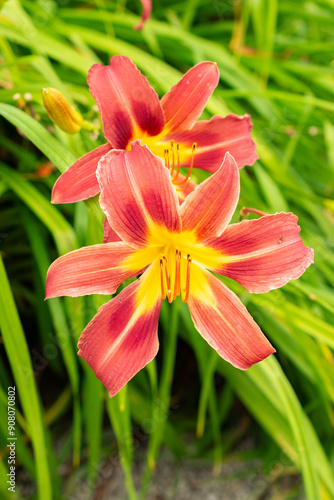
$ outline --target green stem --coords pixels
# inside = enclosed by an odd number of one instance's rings
[[[165,424],[168,418],[170,396],[174,370],[176,351],[179,320],[179,298],[170,306],[166,320],[163,325],[170,325],[169,331],[166,331],[167,334],[165,340],[163,362],[160,386],[159,388],[158,397],[155,401],[153,407],[153,429],[148,446],[147,465],[142,481],[140,497],[143,500],[146,496],[148,487],[152,473],[155,468],[156,458],[162,442]]]

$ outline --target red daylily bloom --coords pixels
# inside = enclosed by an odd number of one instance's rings
[[[217,171],[226,152],[230,152],[240,168],[254,163],[258,157],[250,133],[252,126],[249,115],[239,116],[232,114],[225,117],[215,116],[208,121],[197,121],[219,80],[219,74],[216,63],[210,62],[202,62],[190,69],[183,77],[161,100],[145,78],[129,58],[122,56],[113,56],[108,66],[97,64],[92,66],[88,75],[88,84],[91,92],[96,101],[102,118],[104,134],[108,142],[83,156],[58,178],[52,193],[52,203],[72,203],[96,195],[100,190],[96,175],[96,171],[99,160],[113,148],[127,150],[131,149],[131,142],[140,139],[147,145],[154,154],[164,159],[167,166],[174,170],[172,179],[181,201],[196,187],[196,183],[190,182],[189,173],[186,178],[179,173],[179,166],[199,168],[213,173]]]
[[[82,333],[78,343],[79,353],[88,363],[113,396],[142,368],[156,356],[158,348],[157,332],[159,312],[163,298],[172,302],[179,294],[188,305],[197,330],[222,357],[240,369],[245,369],[262,360],[275,351],[236,295],[206,269],[231,277],[251,292],[264,292],[283,285],[291,279],[298,278],[313,261],[313,250],[303,245],[299,232],[296,216],[290,213],[280,213],[228,226],[239,198],[239,174],[237,164],[231,155],[227,153],[219,170],[196,188],[180,206],[168,172],[162,161],[137,141],[130,151],[114,150],[101,160],[97,174],[101,190],[100,203],[119,241],[81,248],[57,259],[48,270],[46,298],[64,295],[77,296],[95,293],[112,294],[126,278],[143,273],[140,278],[103,306]]]
[[[145,23],[151,16],[152,4],[151,0],[140,0],[143,8],[141,19],[140,23],[134,27],[135,30],[139,30],[143,29]]]

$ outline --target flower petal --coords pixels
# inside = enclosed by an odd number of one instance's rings
[[[160,226],[171,232],[179,232],[181,228],[177,196],[170,179],[170,172],[164,165],[161,159],[153,155],[146,146],[141,146],[140,141],[135,141],[132,145],[132,151],[113,151],[102,159],[99,164],[97,175],[101,190],[100,203],[112,228],[121,237],[123,241],[136,248],[146,247],[149,236]]]
[[[117,297],[101,307],[96,315],[81,334],[78,344],[79,350],[78,354],[85,359],[92,368],[97,376],[108,389],[110,397],[114,396],[133,376],[155,357],[159,347],[157,335],[158,321],[161,304],[161,296],[157,294],[154,302],[150,304],[150,307],[146,307],[146,297],[140,299],[140,290],[143,280],[138,280],[125,288]]]
[[[180,131],[164,137],[164,142],[169,143],[173,140],[179,145],[181,165],[189,165],[192,154],[192,146],[195,141],[197,145],[194,157],[194,168],[199,168],[213,173],[220,167],[222,159],[227,151],[233,156],[237,163],[239,168],[243,168],[246,165],[253,165],[258,158],[255,149],[255,144],[252,139],[250,132],[253,125],[248,114],[241,116],[231,114],[225,117],[215,116],[208,121],[199,121],[190,130]]]
[[[104,235],[103,243],[114,242],[121,241],[121,239],[117,234],[111,227],[108,221],[107,217],[105,217],[104,220],[104,225],[103,229]]]
[[[189,194],[184,202],[181,206],[181,214],[183,229],[185,231],[195,231],[198,240],[202,240],[214,235],[219,236],[223,231],[229,222],[236,208],[238,201],[240,188],[239,173],[237,165],[233,157],[228,153],[226,153],[223,163],[218,171],[199,185],[193,192]]]
[[[159,134],[164,126],[165,120],[158,96],[146,79],[128,57],[122,56],[113,56],[109,65],[95,64],[90,68],[87,81],[91,92],[99,108],[103,124],[104,135],[114,148],[125,149],[138,132],[138,129],[150,136]]]
[[[151,16],[152,5],[152,1],[150,0],[140,0],[143,7],[143,9],[140,23],[134,27],[134,30],[139,30],[143,29],[145,23]]]
[[[206,341],[217,351],[220,356],[233,365],[243,370],[264,359],[275,351],[237,296],[215,277],[205,270],[193,265],[191,270],[190,293],[188,301],[190,312],[196,328]]]
[[[198,64],[189,70],[182,78],[161,100],[161,104],[164,112],[166,123],[165,127],[166,131],[166,135],[174,131],[188,129],[192,127],[201,114],[208,100],[219,81],[219,72],[216,63],[207,61]]]
[[[51,264],[47,275],[46,298],[61,296],[79,296],[91,294],[111,294],[115,292],[120,284],[126,279],[133,275],[140,270],[128,264],[128,259],[133,255],[133,250],[122,242],[101,244],[80,248],[60,257]]]
[[[221,265],[215,271],[235,280],[250,292],[263,293],[282,286],[292,279],[298,278],[313,261],[313,250],[304,245],[299,234],[300,228],[297,224],[298,219],[293,213],[279,213],[264,216],[259,219],[245,220],[240,223],[229,226],[224,232],[220,238],[207,240],[206,244],[222,253]]]
[[[53,188],[51,200],[53,204],[62,203],[72,203],[83,200],[96,195],[100,189],[96,177],[96,173],[97,165],[102,156],[108,153],[112,148],[110,144],[106,142],[106,144],[99,146],[90,152],[84,155],[80,158],[63,173],[57,180]]]

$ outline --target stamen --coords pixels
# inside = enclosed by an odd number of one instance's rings
[[[261,216],[264,216],[268,214],[264,212],[257,209],[245,207],[243,207],[240,211],[240,215],[243,217],[245,217],[249,215],[251,213]]]
[[[165,167],[169,169],[169,164],[168,151],[166,148],[164,151],[164,157]]]
[[[165,289],[164,284],[163,266],[163,261],[164,260],[160,259],[160,268],[161,286],[161,291],[162,299],[165,299],[166,297]]]
[[[179,148],[179,144],[176,145],[177,151],[177,167],[172,177],[172,182],[174,182],[177,178],[179,174],[180,168],[180,161]]]
[[[172,156],[172,163],[171,172],[173,172],[175,165],[175,161],[174,144],[174,140],[171,140],[170,144],[171,148]]]
[[[187,188],[191,181],[191,180],[192,179],[188,178],[186,183],[185,186],[181,187],[178,186],[177,190],[179,191],[183,191]]]
[[[168,274],[167,260],[165,256],[163,256],[164,262],[165,276],[167,285],[167,289],[168,301],[170,303],[172,302],[172,298],[171,287]]]
[[[176,259],[175,276],[174,291],[173,295],[173,299],[174,301],[179,294],[180,292],[180,270],[181,256],[181,252],[177,250],[176,251]]]
[[[174,185],[182,186],[184,183],[188,182],[187,186],[188,185],[190,181],[190,175],[191,175],[194,163],[195,149],[196,151],[197,144],[195,141],[192,146],[192,154],[190,166],[186,178],[179,182],[174,182]],[[185,189],[186,185],[183,189]]]
[[[182,302],[187,303],[189,297],[190,285],[190,273],[191,261],[189,253],[187,256],[187,271],[186,280],[185,295]]]

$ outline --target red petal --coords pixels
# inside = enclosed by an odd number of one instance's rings
[[[182,165],[189,165],[191,156],[191,149],[194,142],[197,143],[194,159],[194,167],[199,168],[213,173],[220,167],[222,159],[227,151],[233,156],[237,163],[239,168],[249,165],[253,165],[258,158],[255,149],[255,144],[251,138],[250,132],[253,125],[248,114],[241,116],[230,114],[224,118],[220,116],[214,116],[210,121],[199,121],[193,126],[191,130],[180,131],[165,137],[164,140],[167,144],[172,140],[180,146],[181,158]],[[188,151],[188,154],[181,154],[184,150]]]
[[[111,227],[108,221],[107,217],[105,217],[104,220],[104,226],[103,230],[104,232],[104,236],[103,243],[114,242],[121,241],[121,239],[117,234]]]
[[[250,292],[263,293],[282,286],[292,279],[300,277],[308,266],[313,262],[313,250],[304,245],[299,234],[300,228],[297,224],[298,218],[291,213],[278,213],[273,215],[267,215],[255,220],[245,220],[240,223],[229,226],[220,238],[207,240],[206,244],[218,250],[223,254],[221,267],[215,271],[231,278],[239,283]]]
[[[158,342],[157,333],[158,321],[161,304],[161,298],[157,298],[155,305],[149,310],[142,311],[137,300],[138,291],[141,280],[137,280],[126,288],[115,298],[101,307],[96,315],[81,334],[78,344],[79,350],[78,354],[85,359],[92,368],[97,376],[108,389],[110,397],[114,396],[132,377],[154,358],[158,350]]]
[[[181,224],[176,193],[171,182],[169,171],[164,165],[161,159],[153,155],[147,147],[140,145],[140,140],[132,143],[132,151],[113,151],[102,159],[99,164],[97,175],[101,190],[100,203],[108,218],[109,223],[125,242],[134,247],[143,247],[147,245],[148,238],[157,226],[162,226],[171,232],[180,232]]]
[[[141,19],[140,23],[134,27],[134,30],[141,30],[144,26],[145,22],[151,17],[152,4],[151,0],[140,0],[142,4],[143,8]]]
[[[188,195],[181,207],[182,226],[184,231],[195,231],[198,240],[202,240],[214,235],[219,236],[230,221],[238,202],[240,187],[238,166],[232,156],[226,153],[223,163],[218,171],[199,185],[193,192]]]
[[[96,176],[97,165],[102,156],[108,153],[112,149],[111,144],[107,143],[96,148],[90,152],[84,155],[80,158],[63,173],[57,180],[53,188],[51,201],[55,204],[58,203],[72,203],[83,200],[96,195],[100,191]]]
[[[189,70],[175,86],[162,98],[161,103],[164,112],[166,123],[166,134],[179,130],[183,130],[191,128],[201,114],[208,100],[219,81],[219,72],[216,63],[212,62],[201,62]]]
[[[108,67],[98,63],[90,68],[87,81],[91,92],[98,106],[102,118],[104,134],[108,141],[116,148],[125,149],[138,131],[145,132],[150,136],[159,134],[164,126],[164,116],[158,96],[146,79],[128,57],[122,56],[113,56]]]
[[[126,279],[134,275],[138,269],[133,269],[133,266],[126,265],[127,259],[133,254],[133,250],[122,242],[117,242],[88,246],[71,252],[55,260],[50,267],[47,275],[46,298],[61,296],[79,296],[97,293],[102,294],[111,294],[115,292],[120,284]]]
[[[254,364],[264,359],[275,351],[258,326],[235,294],[216,278],[206,271],[198,268],[193,265],[191,278],[192,282],[188,303],[191,315],[196,328],[203,337],[218,353],[224,359],[240,369],[247,369]]]

